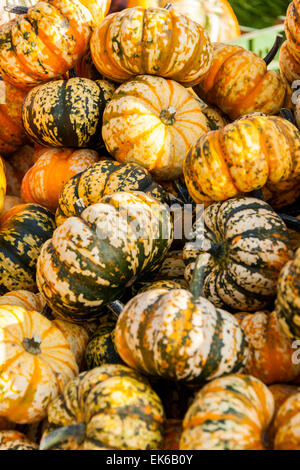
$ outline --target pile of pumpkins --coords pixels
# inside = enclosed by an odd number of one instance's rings
[[[300,73],[300,0],[291,2],[286,21],[287,40],[280,50],[280,74],[267,68],[278,49],[278,43],[264,60],[239,46],[212,41],[203,27],[172,4],[144,7],[137,3],[109,14],[110,0],[47,0],[17,8],[0,28],[0,265],[0,449],[129,450],[300,449],[300,219],[300,132],[296,125],[298,109],[292,102],[292,82]],[[182,212],[189,205],[194,224],[190,233],[175,237],[176,229],[184,224],[171,209],[175,204]]]

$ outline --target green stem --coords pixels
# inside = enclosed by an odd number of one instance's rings
[[[280,47],[283,40],[283,36],[280,34],[279,33],[276,37],[275,41],[273,46],[267,55],[263,60],[265,61],[266,65],[269,65],[276,55]]]
[[[173,8],[173,5],[170,3],[166,3],[163,8],[169,11]]]
[[[201,253],[198,257],[195,263],[195,267],[194,268],[190,291],[195,298],[202,296],[203,283],[206,275],[206,263],[203,263],[203,257],[208,255],[205,253]]]
[[[28,11],[28,7],[23,6],[19,6],[15,5],[17,6],[11,6],[13,7],[6,6],[2,9],[5,9],[3,10],[9,13],[18,14],[22,15],[23,14],[27,14]]]
[[[119,316],[124,308],[124,305],[121,301],[117,300],[107,304],[106,306],[110,311],[117,320]]]
[[[66,440],[70,438],[75,439],[79,446],[82,443],[85,437],[86,429],[86,424],[83,422],[78,423],[78,424],[61,427],[57,429],[43,437],[40,443],[40,450],[48,450]]]

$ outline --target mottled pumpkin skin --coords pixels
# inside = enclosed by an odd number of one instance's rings
[[[247,363],[245,369],[245,373],[256,377],[266,384],[300,382],[300,364],[293,360],[295,351],[293,347],[293,340],[285,334],[280,325],[275,312],[257,312],[253,314],[238,314],[236,317],[240,318],[240,325],[246,336],[249,347],[249,353]]]
[[[34,88],[27,94],[22,107],[22,122],[25,130],[29,137],[39,144],[47,146],[99,149],[104,147],[101,135],[103,110],[113,95],[116,86],[105,80],[93,81],[89,79],[76,77],[68,80],[57,80],[40,85]]]
[[[204,386],[198,393],[186,414],[183,423],[183,431],[180,441],[180,450],[265,450],[264,435],[272,419],[274,408],[274,400],[272,394],[262,382],[249,375],[234,374],[217,379]]]
[[[287,80],[290,83],[300,78],[300,50],[299,46],[300,36],[299,30],[300,24],[300,0],[293,0],[290,4],[287,10],[284,26],[286,36],[286,40],[280,49],[279,62],[280,72]]]
[[[13,430],[6,430],[4,431],[0,431],[0,451],[9,450],[15,451],[16,450],[38,450],[38,445],[30,440],[23,434],[17,431]]]
[[[8,291],[19,289],[27,289],[32,291],[36,291],[36,284],[35,280],[37,259],[43,244],[51,237],[55,226],[54,217],[50,211],[36,204],[21,204],[11,208],[0,217],[0,295]]]
[[[286,400],[284,402],[278,411],[275,419],[274,426],[275,433],[274,448],[276,450],[300,450],[300,392],[291,396]]]
[[[86,348],[85,353],[85,360],[88,370],[107,364],[125,364],[122,360],[116,350],[114,337],[115,333],[115,326],[116,322],[112,320],[108,319],[105,321],[102,320],[100,326],[96,330],[92,336]]]
[[[90,45],[93,62],[100,73],[113,81],[121,83],[137,75],[156,75],[175,80],[187,87],[195,85],[209,69],[212,58],[212,47],[207,34],[201,26],[192,20],[171,10],[160,8],[149,8],[135,7],[111,14],[96,28],[92,36]]]
[[[219,308],[227,308],[251,312],[268,305],[276,295],[277,282],[281,268],[292,258],[292,252],[287,228],[280,217],[276,214],[268,204],[258,199],[247,197],[230,199],[224,202],[212,204],[204,210],[203,225],[201,220],[194,228],[193,239],[184,246],[183,256],[187,265],[185,276],[187,281],[191,280],[197,257],[201,255],[198,266],[197,272],[203,272],[202,295]]]
[[[35,311],[30,311],[18,306],[1,305],[0,310],[0,342],[1,356],[0,367],[1,371],[0,378],[0,415],[15,423],[29,423],[38,421],[46,417],[47,407],[51,400],[61,393],[66,383],[78,374],[78,367],[73,354],[67,341],[59,329],[55,327],[52,323],[39,313]]]
[[[195,90],[205,102],[216,105],[233,120],[250,113],[259,111],[268,114],[276,114],[283,107],[288,95],[288,85],[276,71],[268,71],[266,63],[259,56],[252,52],[247,50],[240,46],[215,43],[212,64],[208,72],[198,84]]]
[[[141,192],[118,192],[102,198],[98,204],[91,205],[82,212],[81,217],[70,217],[56,229],[51,240],[44,244],[38,261],[37,274],[37,283],[39,290],[56,316],[79,323],[103,315],[101,306],[120,297],[123,293],[125,287],[129,287],[137,279],[150,278],[159,268],[172,242],[172,224],[169,212],[159,201]]]
[[[140,286],[139,293],[146,292],[150,290],[157,289],[165,289],[169,290],[176,289],[187,289],[188,287],[187,282],[183,279],[171,280],[165,279],[167,280],[162,280],[151,282],[145,282],[140,284]]]
[[[27,141],[27,137],[22,125],[21,116],[21,109],[23,101],[26,95],[26,92],[15,87],[4,80],[0,81],[1,96],[2,98],[2,92],[4,100],[0,99],[0,155],[8,155],[15,151]]]
[[[238,120],[222,129],[214,131],[202,136],[191,148],[185,160],[183,170],[187,187],[194,202],[208,204],[214,201],[220,201],[265,187],[270,194],[265,194],[269,199],[278,194],[282,197],[285,193],[289,193],[290,203],[294,202],[300,194],[300,134],[297,128],[286,120],[279,117],[254,115]],[[272,202],[272,207],[279,207],[287,203],[279,200],[276,205]]]
[[[277,315],[280,323],[284,331],[289,337],[300,339],[300,308],[299,304],[300,288],[300,249],[297,249],[294,259],[286,263],[281,271],[278,279],[277,294],[275,309]]]
[[[184,278],[185,268],[185,264],[183,258],[183,254],[182,250],[170,250],[168,253],[159,270],[155,276],[155,280],[159,281],[162,280],[179,280],[179,283]]]
[[[142,191],[149,195],[154,197],[163,202],[168,204],[170,201],[168,194],[161,186],[154,182],[151,175],[143,168],[133,163],[124,163],[124,164],[104,158],[103,160],[90,166],[87,170],[71,178],[64,186],[59,197],[59,202],[56,214],[56,221],[57,225],[61,225],[67,218],[76,215],[75,210],[75,202],[80,198],[87,207],[93,204],[100,202],[101,198],[112,193],[122,191],[128,192],[135,191]]]
[[[225,311],[216,309],[210,302],[203,298],[194,298],[189,291],[182,289],[176,289],[170,290],[163,288],[149,290],[136,296],[126,304],[118,319],[115,332],[115,340],[116,348],[121,357],[127,365],[145,374],[152,376],[159,376],[167,379],[195,383],[203,383],[216,377],[233,372],[239,372],[243,370],[248,353],[247,344],[243,333],[234,317]]]
[[[104,111],[102,135],[107,149],[114,158],[121,162],[134,162],[148,169],[159,180],[172,180],[178,178],[182,173],[183,161],[191,145],[195,143],[199,136],[209,131],[209,123],[202,111],[200,103],[194,98],[192,94],[181,85],[175,81],[148,75],[140,75],[121,85],[116,91]]]
[[[47,0],[47,2],[39,2],[32,6],[25,15],[17,15],[14,20],[0,26],[0,73],[4,79],[19,87],[31,87],[58,77],[74,66],[77,60],[87,52],[90,38],[94,27],[102,21],[110,6],[110,0],[86,0],[82,1],[64,0]]]
[[[159,398],[149,385],[146,379],[134,371],[125,366],[108,364],[83,373],[67,384],[62,395],[53,401],[48,408],[48,415],[49,427],[44,436],[53,430],[63,426],[73,425],[83,422],[86,426],[86,432],[82,443],[78,444],[74,439],[69,439],[52,449],[79,450],[99,450],[103,448],[118,450],[151,450],[160,449],[163,441],[163,430],[165,418],[163,408]]]
[[[84,171],[90,166],[98,161],[99,157],[98,153],[93,150],[84,149],[54,148],[56,149],[49,148],[42,152],[40,156],[31,168],[27,172],[22,180],[21,193],[22,201],[35,203],[39,204],[53,211],[57,210],[59,196],[64,184],[73,176]]]

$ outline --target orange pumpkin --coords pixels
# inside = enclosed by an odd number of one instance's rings
[[[100,159],[97,151],[85,149],[53,148],[48,148],[41,152],[40,156],[33,166],[28,170],[23,179],[21,187],[21,197],[26,202],[30,202],[37,203],[51,210],[55,211],[58,205],[59,195],[65,183],[73,176],[85,170]]]
[[[274,450],[300,450],[300,392],[292,395],[282,404],[277,413],[274,424],[275,437],[274,442]]]
[[[38,450],[38,445],[26,437],[23,433],[13,430],[6,430],[0,432],[0,451],[9,450],[15,451],[16,450]]]
[[[300,40],[300,0],[293,0],[290,4],[287,10],[284,26],[286,35],[286,40],[281,48],[279,58],[279,65],[281,73],[286,79],[290,83],[300,78],[300,46],[299,48]]]

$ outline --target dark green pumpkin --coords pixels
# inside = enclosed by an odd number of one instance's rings
[[[107,364],[125,364],[122,360],[116,350],[114,342],[114,332],[116,321],[106,319],[106,321],[102,320],[100,325],[96,330],[92,336],[86,348],[85,355],[86,365],[89,370],[102,365]]]
[[[115,88],[110,82],[103,80],[93,81],[89,79],[76,77],[68,80],[61,80],[51,81],[33,88],[27,95],[22,105],[22,120],[24,128],[29,137],[39,144],[44,146],[101,149],[104,145],[101,134],[102,126],[102,116],[106,105],[111,98]]]

